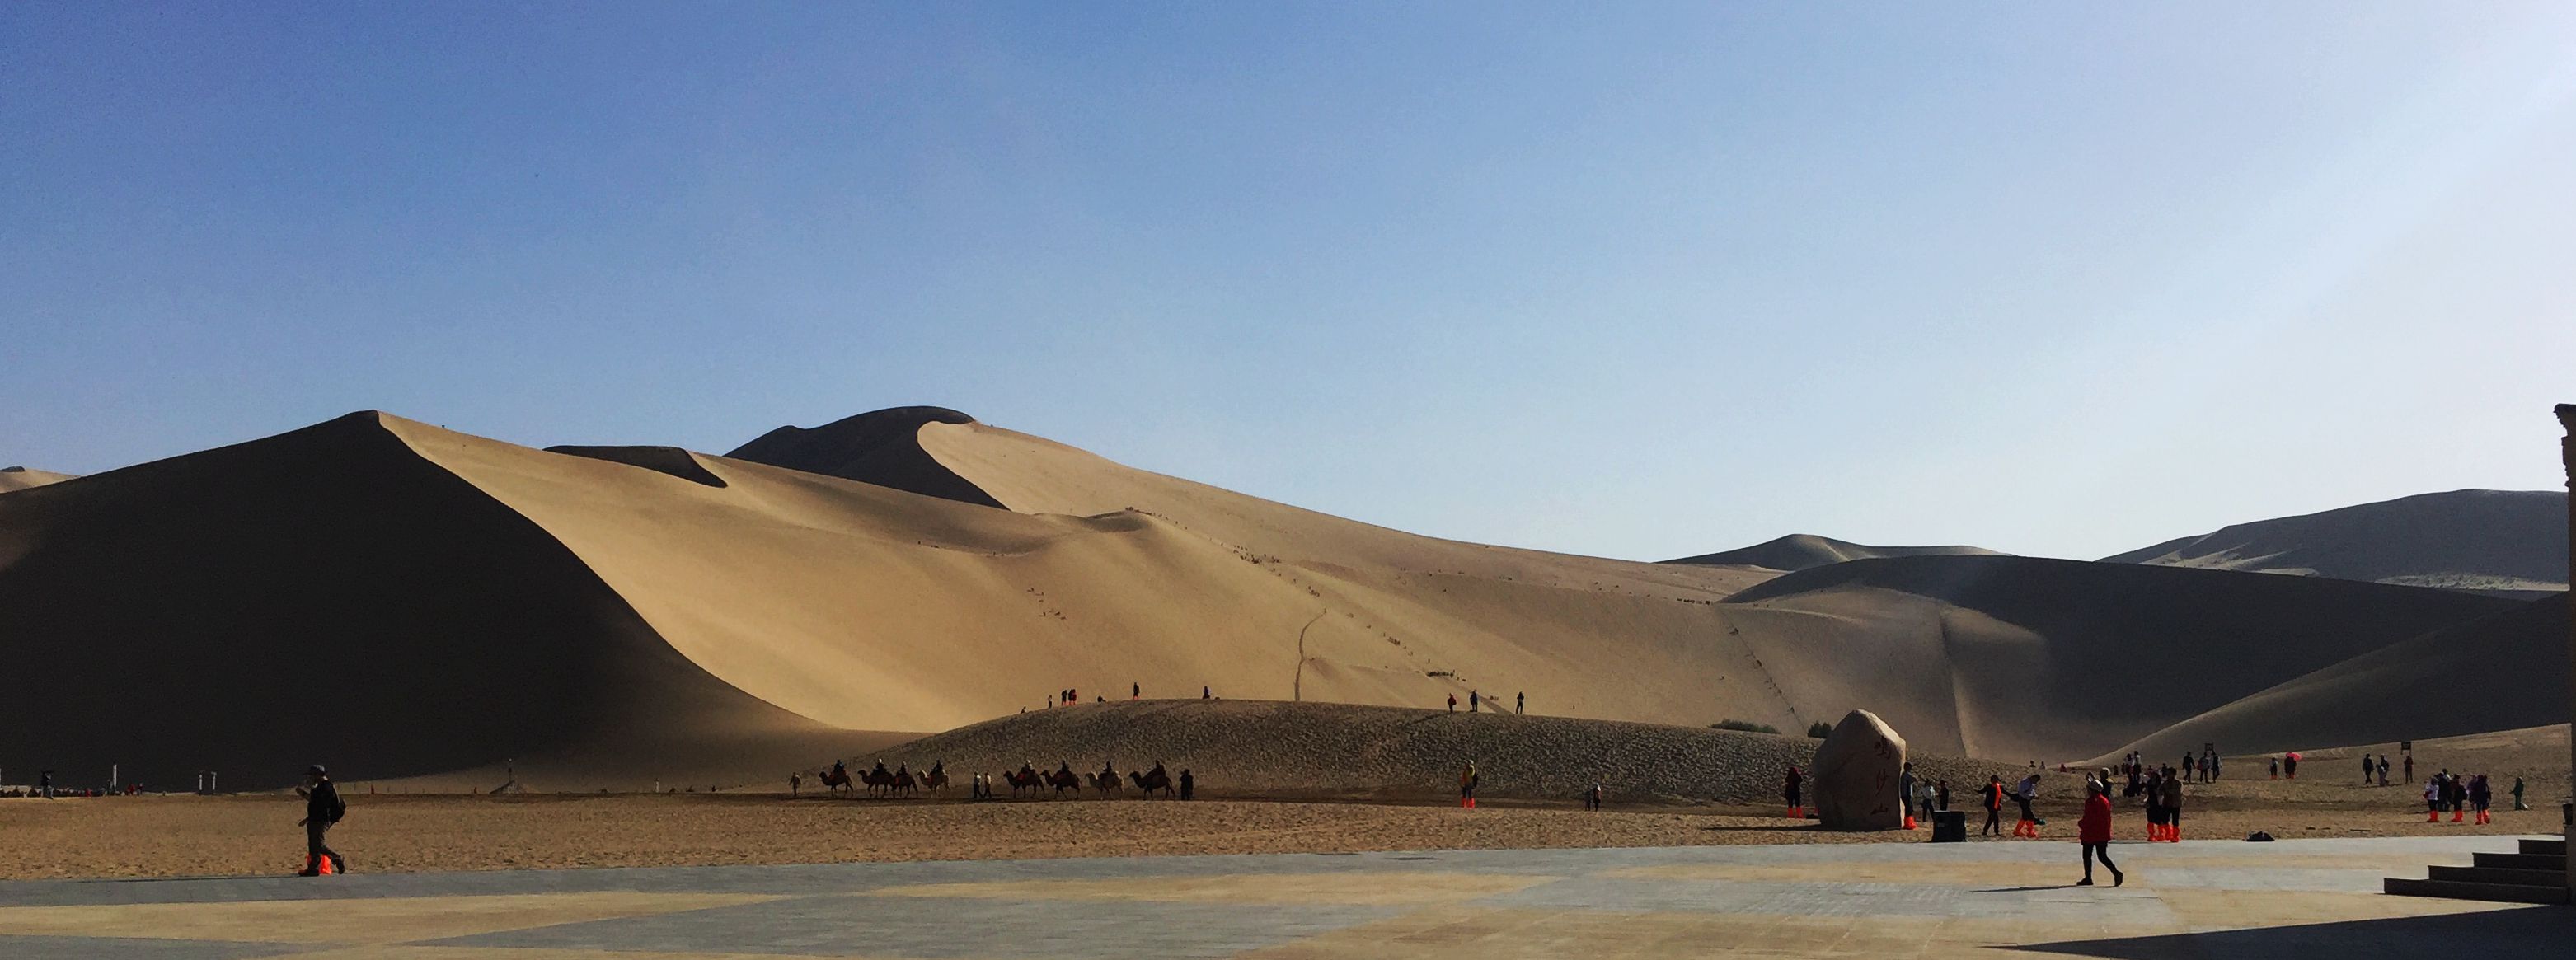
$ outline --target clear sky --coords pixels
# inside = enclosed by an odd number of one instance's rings
[[[0,4],[0,462],[87,473],[265,435],[369,407],[518,443],[665,443],[720,453],[766,430],[900,404],[942,404],[1143,467],[1436,536],[1644,559],[1730,548],[1792,532],[2090,558],[2236,522],[2455,487],[2557,488],[2553,402],[2576,401],[2576,3],[1666,5],[1118,4]]]

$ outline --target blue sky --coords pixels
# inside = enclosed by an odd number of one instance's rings
[[[940,404],[1154,470],[1439,536],[1652,560],[1796,533],[2090,558],[2235,522],[2446,488],[2556,488],[2554,402],[2576,401],[2576,4],[1783,5],[983,4],[96,5],[7,1],[0,26],[0,462],[87,473],[255,437],[370,407],[519,443],[667,443],[720,452],[771,428],[899,404]]]

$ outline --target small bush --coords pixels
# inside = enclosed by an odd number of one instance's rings
[[[1726,719],[1710,725],[1711,729],[1715,729],[1774,734],[1780,733],[1778,729],[1769,725],[1732,719]]]
[[[1813,724],[1808,728],[1807,735],[1812,738],[1821,739],[1829,737],[1833,729],[1832,724],[1825,722],[1818,722]]]

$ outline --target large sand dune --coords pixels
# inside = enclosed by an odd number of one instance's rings
[[[2566,723],[2570,700],[2569,599],[2562,593],[2468,622],[2442,627],[2277,684],[2143,737],[2129,746],[2158,757],[2213,742],[2232,752],[2272,752],[2446,737]]]
[[[2000,555],[1995,551],[1969,546],[1873,546],[1808,534],[1792,534],[1749,547],[1664,561],[1675,564],[1730,565],[1752,566],[1784,571],[1798,571],[1852,560],[1914,556],[1968,555]]]
[[[168,785],[211,766],[237,786],[281,781],[317,759],[368,781],[485,771],[516,758],[523,782],[549,789],[758,782],[884,741],[868,731],[940,731],[1043,706],[1051,692],[1223,698],[1433,707],[1478,690],[1502,704],[1525,692],[1531,713],[1695,728],[1728,717],[1795,731],[1863,706],[1887,716],[1922,752],[2020,759],[2090,756],[2375,648],[2511,606],[2471,594],[2302,578],[1983,556],[1933,556],[1843,563],[1780,577],[1758,568],[1629,562],[1435,540],[1147,472],[935,408],[910,408],[773,432],[737,451],[775,464],[660,447],[521,447],[375,414],[0,497],[0,670],[29,682],[12,699],[39,721],[0,732],[0,767],[81,770],[122,762],[130,777]]]
[[[2412,496],[2303,515],[2232,525],[2205,535],[2182,538],[2103,559],[2108,561],[2308,575],[2375,582],[2494,591],[2523,596],[2566,588],[2569,563],[2567,528],[2568,495],[2557,491],[2462,490]]]

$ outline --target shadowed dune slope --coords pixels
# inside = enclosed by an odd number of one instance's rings
[[[2228,752],[2258,753],[2445,737],[2566,723],[2570,700],[2569,599],[2562,593],[2462,624],[2437,629],[2275,685],[2146,736],[2117,752],[2142,748],[2152,757],[2215,742]]]
[[[846,737],[726,687],[677,654],[575,558],[533,525],[417,455],[374,414],[357,414],[286,434],[11,494],[0,505],[0,671],[16,721],[0,731],[0,754],[14,771],[53,767],[66,784],[105,783],[108,763],[121,764],[126,781],[180,789],[209,768],[243,789],[292,782],[308,762],[327,762],[348,778],[396,778],[493,765],[512,757],[552,764],[558,787],[641,786],[664,764],[722,772],[755,760],[766,771]]]
[[[77,475],[30,469],[22,466],[0,467],[0,494],[58,483],[66,480],[77,479]]]
[[[966,424],[975,422],[968,414],[940,407],[916,406],[871,411],[812,428],[781,426],[726,454],[730,458],[858,481],[981,506],[998,507],[1002,505],[984,491],[943,467],[921,449],[918,438],[919,428],[929,423]]]
[[[2568,568],[2567,495],[2556,491],[2462,490],[2411,496],[2306,515],[2239,524],[2109,557],[2104,561],[2297,574],[2423,586],[2514,592],[2526,595],[2565,588]]]
[[[1865,704],[1873,694],[1890,707],[1875,710],[1928,749],[1980,756],[2058,760],[2104,753],[2090,744],[2125,743],[2231,700],[2420,633],[2512,609],[2515,601],[2457,592],[2331,580],[2030,558],[1968,556],[1860,560],[1783,576],[1734,596],[1723,607],[1741,614],[1802,615],[1829,624],[1824,643],[1762,653],[1769,674],[1799,684],[1787,693],[1805,703],[1837,697]]]
[[[1145,700],[1076,706],[1005,717],[888,748],[881,757],[920,770],[941,761],[961,786],[971,772],[998,773],[1029,763],[1046,772],[1065,764],[1087,774],[1113,762],[1121,772],[1146,770],[1159,759],[1174,777],[1187,767],[1208,792],[1277,796],[1454,797],[1461,767],[1473,760],[1480,773],[1479,796],[1574,799],[1597,778],[1619,800],[1664,799],[1775,806],[1786,766],[1808,767],[1821,740],[1791,736],[1572,718],[1276,701]],[[2009,773],[2013,767],[1912,752],[1922,777],[1981,783],[1988,772]]]
[[[1746,565],[1785,571],[1797,571],[1851,560],[1893,557],[1945,555],[2002,555],[1995,551],[1969,546],[1872,546],[1807,534],[1793,534],[1752,546],[1726,551],[1664,561],[1673,564],[1722,565]]]

